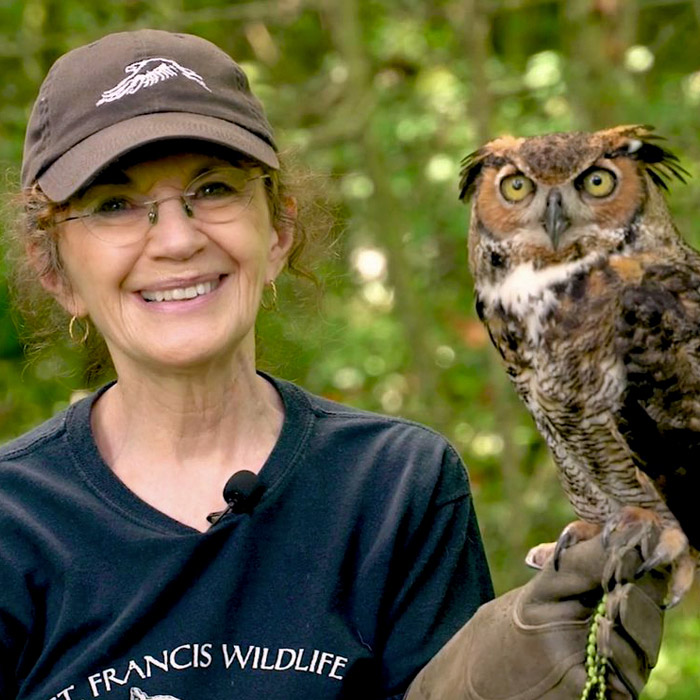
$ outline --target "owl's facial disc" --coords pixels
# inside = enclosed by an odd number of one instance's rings
[[[478,178],[474,197],[473,216],[478,225],[472,228],[472,249],[484,251],[486,261],[493,259],[489,251],[495,246],[501,248],[498,259],[506,258],[514,265],[521,259],[535,259],[544,266],[577,259],[594,250],[614,252],[628,239],[628,227],[637,215],[645,192],[636,161],[612,155],[599,154],[579,159],[567,173],[560,172],[561,168],[548,170],[546,161],[538,162],[538,168],[534,168],[516,153],[484,164]],[[482,248],[477,243],[486,237],[492,242]]]

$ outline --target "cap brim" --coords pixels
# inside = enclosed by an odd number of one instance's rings
[[[37,178],[42,191],[54,202],[64,202],[86,185],[102,170],[117,158],[140,146],[163,140],[174,139],[192,139],[218,144],[225,148],[239,151],[274,169],[280,168],[276,152],[268,143],[251,132],[235,124],[215,117],[179,112],[166,112],[141,115],[115,124],[92,135],[76,145],[57,160]]]

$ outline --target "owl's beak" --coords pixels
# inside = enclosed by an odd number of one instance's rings
[[[561,234],[569,227],[571,221],[566,217],[562,203],[562,197],[561,193],[557,188],[553,188],[548,195],[547,200],[546,209],[543,222],[544,227],[552,242],[554,249],[558,247]]]

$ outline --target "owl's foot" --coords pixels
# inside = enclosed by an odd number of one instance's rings
[[[632,580],[647,572],[657,569],[671,568],[669,592],[665,607],[671,607],[679,602],[691,586],[695,575],[696,559],[690,552],[687,538],[680,528],[662,520],[658,514],[649,510],[626,505],[607,521],[603,530],[603,542],[609,554],[604,570],[604,587],[611,591],[615,583]],[[642,564],[635,570],[630,570],[628,562],[639,560],[625,555],[636,550],[641,554]]]
[[[569,547],[579,542],[591,539],[597,535],[602,528],[598,525],[578,520],[566,526],[556,542],[543,543],[530,549],[525,559],[525,563],[529,566],[536,569],[542,569],[548,560],[553,557],[554,570],[558,570],[559,563],[562,552]]]

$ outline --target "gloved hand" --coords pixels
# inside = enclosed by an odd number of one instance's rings
[[[406,700],[579,700],[586,680],[585,662],[587,639],[591,618],[603,594],[601,584],[607,554],[599,536],[573,546],[563,552],[556,572],[550,559],[530,582],[482,606],[473,617],[420,672],[405,695]],[[631,548],[617,569],[618,583],[608,595],[607,616],[613,622],[599,627],[598,643],[614,667],[607,675],[610,699],[615,700],[636,699],[657,659],[663,628],[662,604],[668,589],[668,572],[651,571],[635,581],[634,574],[642,562],[637,550]]]

